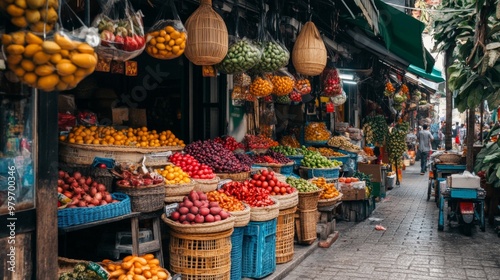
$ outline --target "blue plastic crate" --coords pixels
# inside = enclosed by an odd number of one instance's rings
[[[294,163],[293,167],[296,169],[298,169],[300,165],[302,160],[304,157],[304,155],[289,155],[291,156],[286,156],[290,159],[294,161]]]
[[[340,169],[339,167],[333,168],[309,168],[300,166],[301,170],[307,178],[305,179],[310,179],[318,177],[323,177],[327,179],[336,179],[338,178],[340,173]]]
[[[347,155],[349,156],[349,160],[344,164],[343,169],[345,170],[352,169],[353,171],[357,171],[358,167],[358,153],[346,151],[341,149],[335,148],[333,149],[336,150],[336,151]]]
[[[245,228],[243,240],[242,276],[252,278],[262,278],[274,272],[276,268],[276,236],[277,218],[271,220],[262,222],[250,222]]]
[[[231,253],[231,265],[230,280],[240,280],[242,277],[242,271],[243,243],[243,239],[245,227],[235,227],[233,232],[231,236],[231,242],[232,246]]]

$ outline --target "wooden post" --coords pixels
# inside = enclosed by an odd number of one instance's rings
[[[57,93],[51,92],[35,92],[33,93],[38,95],[37,134],[38,143],[36,203],[36,222],[37,226],[36,235],[36,279],[58,279],[58,238],[57,215],[57,190],[56,190],[58,174],[58,155],[57,98]]]
[[[445,88],[446,94],[446,125],[444,135],[445,133],[445,150],[452,150],[452,141],[455,139],[452,139],[452,130],[451,130],[453,123],[452,115],[453,105],[452,107],[453,100],[452,93],[449,88],[449,84],[446,82],[446,90]],[[453,62],[453,54],[454,46],[450,46],[445,53],[445,64],[444,69],[448,69],[448,68]],[[449,75],[447,71],[445,71],[445,75],[447,76],[446,80],[449,80]]]

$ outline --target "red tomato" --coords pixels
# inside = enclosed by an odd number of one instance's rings
[[[270,187],[274,187],[276,185],[274,181],[272,180],[268,182],[268,183]]]
[[[269,173],[269,171],[267,170],[262,170],[261,173],[263,176],[267,176]]]
[[[268,183],[269,182],[266,181],[262,182],[262,186],[263,188],[267,188],[268,187]]]

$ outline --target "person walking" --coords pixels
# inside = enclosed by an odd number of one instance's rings
[[[420,175],[424,175],[426,173],[427,169],[427,162],[431,148],[431,143],[434,139],[432,135],[428,129],[428,125],[424,124],[418,134],[419,149],[420,159],[421,166]]]

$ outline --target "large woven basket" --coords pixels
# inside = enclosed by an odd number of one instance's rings
[[[206,193],[217,189],[218,184],[220,180],[220,178],[216,176],[215,178],[211,179],[192,179],[195,183],[195,185],[193,189],[197,191],[201,191]]]
[[[319,199],[317,205],[317,207],[327,207],[333,205],[342,199],[343,195],[342,193],[339,193],[339,195],[333,198],[327,199]]]
[[[268,221],[278,217],[279,213],[280,206],[279,201],[272,197],[270,198],[276,203],[274,204],[269,206],[261,207],[251,207],[250,214],[250,221],[258,222],[263,221]]]
[[[308,21],[303,26],[297,38],[292,51],[292,60],[294,67],[298,73],[308,76],[315,76],[321,74],[325,67],[327,62],[327,53],[325,45],[318,30],[312,21]]]
[[[93,162],[95,157],[112,158],[117,162],[129,162],[136,163],[141,162],[146,155],[165,152],[182,150],[184,148],[180,146],[171,146],[152,148],[141,148],[129,146],[98,145],[84,144],[72,144],[63,142],[59,142],[59,158],[60,162],[66,163],[86,165],[91,165]],[[163,160],[157,160],[154,162],[148,162],[148,157],[146,159],[145,165],[165,165],[169,163],[167,157],[163,157]]]
[[[165,195],[165,185],[163,183],[159,184],[145,187],[127,187],[117,184],[117,191],[123,193],[127,194],[130,198],[131,204],[131,210],[134,212],[152,212],[163,208],[164,204],[163,199]]]
[[[216,173],[217,177],[219,177],[221,180],[226,179],[230,179],[234,181],[243,181],[249,178],[250,174],[250,172],[242,172],[238,173]]]
[[[259,166],[266,167],[277,173],[283,174],[285,175],[289,175],[294,172],[293,171],[294,162],[292,161],[290,162],[285,164],[281,164],[263,163],[256,163],[253,165]]]
[[[286,209],[280,210],[279,215],[277,219],[276,242],[276,263],[280,264],[288,262],[293,259],[294,251],[294,236],[295,218],[296,206]]]
[[[231,216],[224,220],[209,223],[187,224],[183,224],[179,222],[174,221],[169,218],[164,214],[162,214],[161,218],[167,225],[170,228],[174,231],[179,233],[190,234],[204,234],[221,232],[229,230],[233,228],[236,218]]]
[[[193,180],[189,183],[181,184],[166,184],[164,185],[165,189],[165,197],[182,196],[188,195],[191,190],[193,190],[196,184]]]
[[[436,158],[443,164],[456,164],[460,163],[461,159],[461,155],[450,153],[444,153]]]
[[[195,65],[213,65],[222,61],[226,55],[228,50],[228,35],[227,28],[222,17],[213,10],[211,0],[201,0],[198,9],[193,12],[186,21],[185,24],[189,38],[186,43],[185,52],[186,57]]]
[[[185,196],[171,196],[167,197],[164,197],[164,202],[168,204],[173,203],[178,203],[182,202]]]
[[[182,274],[180,279],[197,280],[230,280],[231,272],[231,235],[233,232],[233,228],[221,232],[198,234],[187,234],[174,231],[170,231],[169,242],[170,268],[173,273]]]
[[[250,221],[250,205],[249,207],[246,203],[245,205],[245,209],[241,211],[230,211],[231,216],[235,217],[236,221],[235,219],[234,227],[243,227],[247,225]]]
[[[296,207],[298,205],[299,199],[298,191],[295,191],[290,194],[280,195],[271,196],[275,199],[279,201],[280,205],[280,210],[288,209],[294,207]]]
[[[298,243],[303,244],[312,244],[317,238],[317,229],[318,212],[315,208],[311,210],[297,210],[296,214],[295,227],[296,235]]]
[[[318,190],[310,192],[299,192],[299,197],[298,208],[301,210],[313,210],[317,209],[317,205],[319,198],[319,196],[322,190],[318,188]]]

